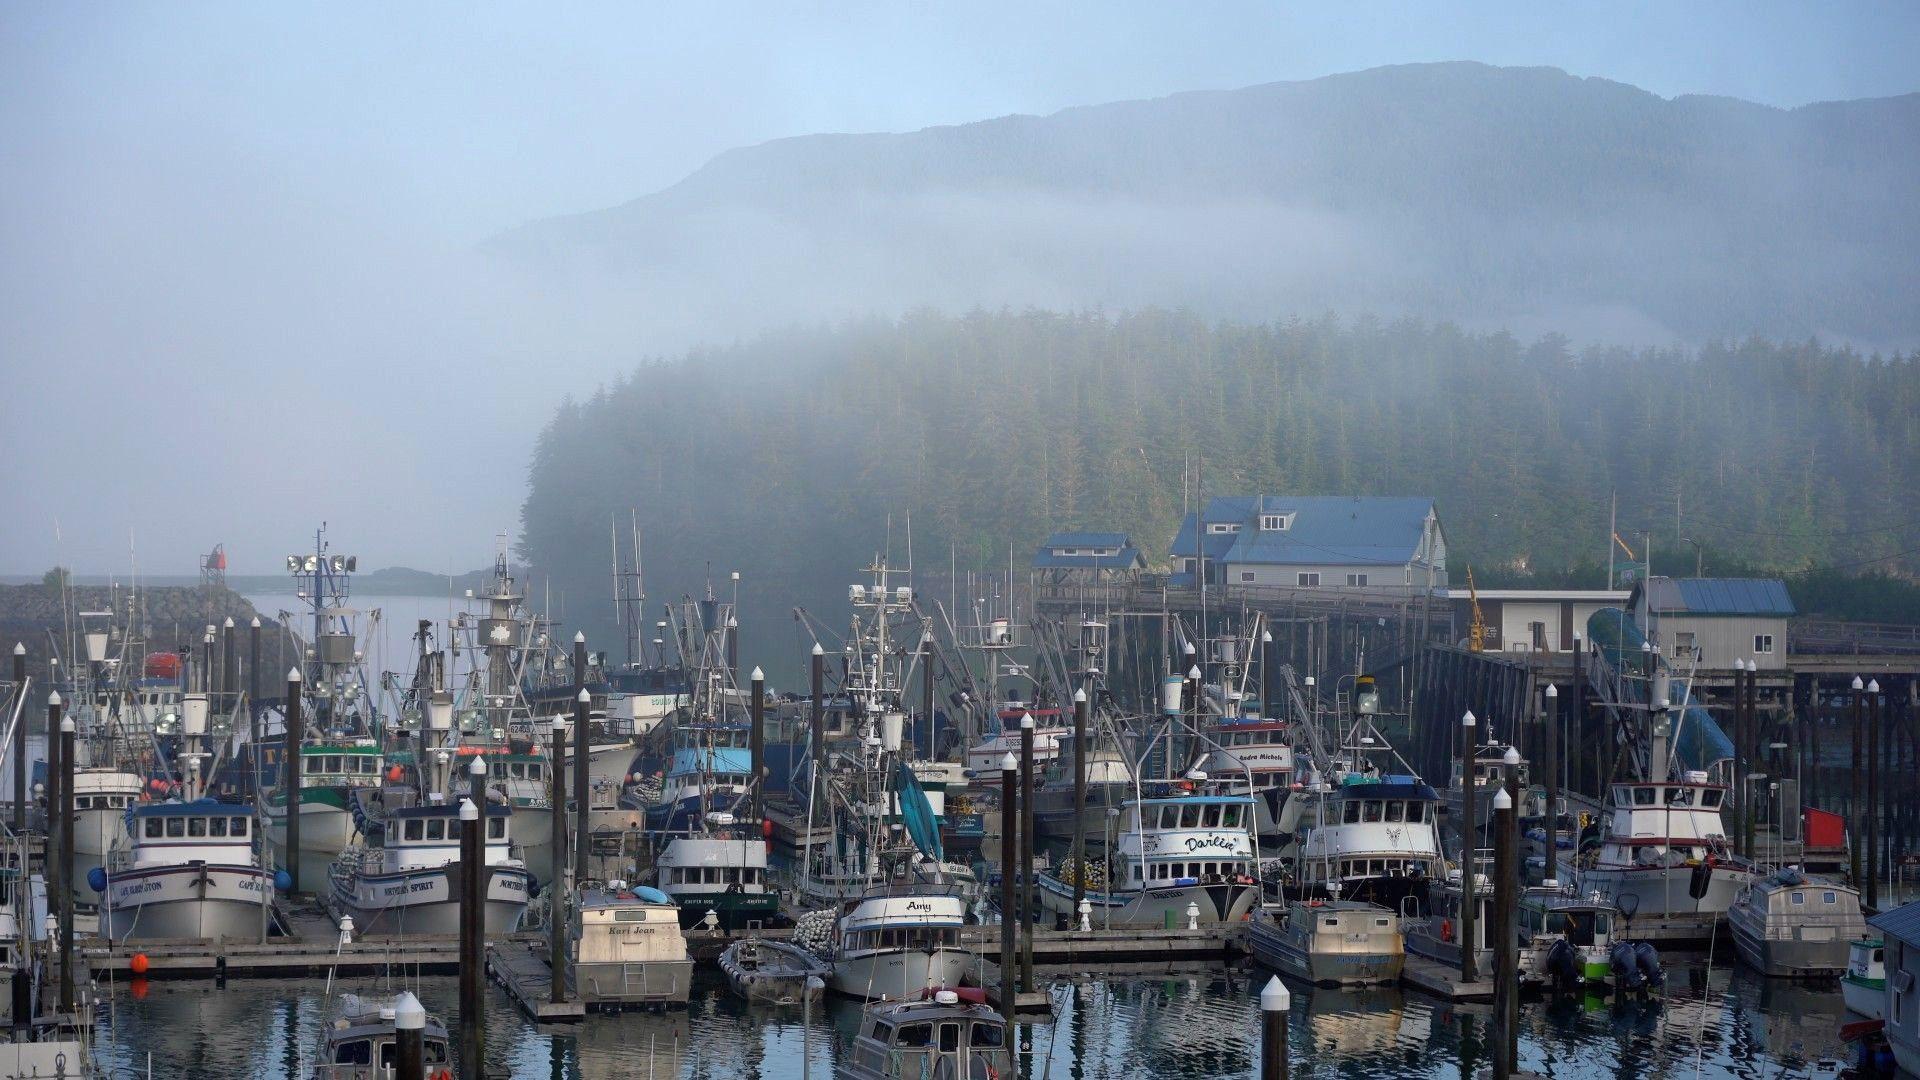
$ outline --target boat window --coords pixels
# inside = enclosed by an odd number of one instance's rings
[[[86,810],[92,808],[92,796],[80,796],[75,798],[75,810]]]
[[[1401,801],[1393,800],[1386,803],[1385,820],[1389,822],[1400,822],[1404,820],[1405,804]]]
[[[1377,822],[1381,820],[1382,812],[1382,802],[1375,800],[1366,800],[1363,805],[1363,820],[1367,822]]]
[[[1324,916],[1321,921],[1321,925],[1323,929],[1332,930],[1338,929],[1339,923],[1337,916]]]
[[[876,1020],[871,1033],[873,1039],[884,1045],[891,1045],[892,1025],[885,1022]]]
[[[1359,819],[1360,808],[1358,802],[1354,801],[1344,803],[1343,817],[1342,819],[1344,823],[1357,823]]]
[[[1684,787],[1667,788],[1667,804],[1671,806],[1691,806],[1693,802],[1693,789]]]
[[[930,1045],[932,1040],[932,1023],[914,1023],[902,1025],[898,1028],[892,1045],[903,1047],[924,1047]]]
[[[1226,828],[1236,828],[1240,826],[1241,806],[1229,806],[1222,809],[1221,825]]]
[[[1201,824],[1206,828],[1218,828],[1220,824],[1220,809],[1219,805],[1209,805],[1204,808]]]
[[[487,836],[493,839],[501,839],[505,837],[506,831],[506,822],[504,818],[490,817],[488,821]]]
[[[1189,804],[1181,807],[1180,824],[1181,828],[1192,828],[1197,827],[1200,815],[1200,807],[1195,804]]]
[[[953,1053],[958,1051],[960,1046],[960,1024],[956,1022],[948,1022],[940,1024],[939,1050],[943,1053]]]
[[[186,824],[184,819],[180,817],[167,817],[166,822],[166,835],[170,838],[183,838],[186,834]]]
[[[149,838],[158,838],[162,836],[163,828],[162,819],[151,817],[144,820],[144,837]]]
[[[1836,893],[1829,891],[1823,892],[1823,903],[1830,905],[1837,903]]]
[[[1803,905],[1805,901],[1805,894],[1800,891],[1795,891],[1791,893],[1791,903],[1795,905]]]
[[[999,1025],[982,1021],[974,1021],[970,1035],[971,1046],[975,1048],[998,1048],[1004,1045],[1004,1029]]]
[[[211,818],[209,824],[209,835],[213,837],[225,837],[227,833],[228,819],[223,817]]]
[[[1634,805],[1647,806],[1655,805],[1656,797],[1656,790],[1651,787],[1642,787],[1633,789]]]
[[[446,840],[446,823],[444,819],[435,818],[426,821],[426,840]]]
[[[323,771],[324,762],[319,756],[311,756],[304,759],[305,766],[304,771],[308,774],[318,774]]]
[[[1406,821],[1410,823],[1420,823],[1426,821],[1426,804],[1419,802],[1409,802],[1407,806]]]
[[[425,1041],[424,1054],[424,1063],[430,1065],[447,1063],[449,1059],[447,1044],[443,1039],[430,1039]]]
[[[245,837],[248,832],[248,819],[244,817],[234,817],[229,819],[230,823],[230,835],[234,837]]]
[[[1376,928],[1388,928],[1390,925],[1390,920],[1386,918],[1378,918],[1374,919]]]
[[[358,1039],[341,1043],[336,1046],[333,1064],[372,1064],[371,1041],[367,1039]]]
[[[1722,791],[1715,789],[1710,789],[1702,792],[1701,805],[1710,808],[1717,807],[1721,804],[1723,795]]]
[[[404,840],[409,841],[418,841],[424,838],[425,820],[416,818],[405,820],[404,827]]]

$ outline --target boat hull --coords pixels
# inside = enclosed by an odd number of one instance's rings
[[[607,962],[569,965],[569,982],[584,1003],[592,1004],[684,1004],[688,1001],[692,978],[693,960],[657,960],[632,963]]]
[[[1183,928],[1187,925],[1189,904],[1197,908],[1196,920],[1201,925],[1242,922],[1259,899],[1259,885],[1228,882],[1109,893],[1088,890],[1085,897],[1091,906],[1090,921],[1092,927]],[[1070,924],[1076,920],[1072,885],[1042,873],[1037,879],[1042,908],[1052,914],[1069,916]]]
[[[192,864],[123,871],[110,877],[107,893],[105,921],[114,940],[198,939],[203,940],[238,939],[259,940],[266,926],[264,906],[271,904],[274,892],[270,876],[260,868],[235,865]]]
[[[835,961],[827,985],[836,992],[859,998],[872,999],[885,998],[894,1000],[918,995],[927,987],[957,987],[969,965],[975,961],[974,954],[965,950],[937,947],[929,950],[889,950],[860,954]]]
[[[685,929],[704,929],[707,914],[713,911],[718,921],[718,929],[730,932],[748,929],[755,925],[767,926],[779,917],[779,896],[771,892],[704,893],[668,892],[680,911],[680,924]]]
[[[345,807],[326,802],[302,801],[299,824],[300,852],[303,856],[331,860],[352,844],[359,831],[350,812]],[[269,836],[282,864],[286,864],[287,836],[285,806],[270,804],[266,809]]]
[[[1884,1019],[1887,995],[1884,980],[1868,980],[1849,975],[1841,978],[1841,986],[1843,998],[1848,1011],[1870,1019]]]
[[[1729,925],[1738,955],[1750,967],[1768,977],[1795,979],[1826,979],[1845,974],[1850,943],[1843,939],[1835,941],[1812,941],[1769,939],[1757,933],[1743,919],[1729,917]]]
[[[459,933],[459,901],[455,863],[444,867],[375,875],[347,874],[333,880],[334,902],[340,914],[353,916],[357,933],[392,936],[455,935]],[[518,932],[532,889],[531,875],[517,866],[489,866],[483,871],[482,890],[485,897],[484,932],[492,937]]]
[[[1404,966],[1404,953],[1369,952],[1313,953],[1303,948],[1285,928],[1266,921],[1255,921],[1249,924],[1246,942],[1255,959],[1267,967],[1320,986],[1370,985],[1397,981]]]

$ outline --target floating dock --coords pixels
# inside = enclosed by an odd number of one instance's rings
[[[551,1001],[552,973],[544,943],[508,941],[489,945],[486,954],[487,971],[492,980],[500,984],[526,1015],[537,1023],[577,1022],[585,1018],[587,1010],[585,1003],[576,999],[559,1002]]]

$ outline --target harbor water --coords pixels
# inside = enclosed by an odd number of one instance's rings
[[[1848,1049],[1836,1036],[1846,1017],[1836,985],[1806,986],[1767,981],[1728,966],[1696,960],[1674,965],[1665,996],[1617,1005],[1598,998],[1529,1002],[1522,1008],[1521,1068],[1558,1077],[1696,1076],[1707,1077],[1808,1077],[1841,1075]],[[832,1077],[860,1016],[859,1005],[834,997],[804,1025],[799,1009],[750,1009],[711,972],[701,971],[686,1010],[596,1014],[578,1026],[534,1027],[496,987],[489,992],[486,1038],[489,1061],[516,1077],[795,1080]],[[1252,967],[1200,966],[1079,979],[1052,972],[1055,1018],[1022,1027],[1023,1076],[1085,1080],[1142,1077],[1194,1080],[1257,1075],[1258,993],[1269,974]],[[114,1076],[295,1078],[308,1076],[332,1009],[324,979],[274,981],[160,981],[112,987],[99,1033],[98,1055]],[[1401,989],[1331,990],[1293,986],[1290,1045],[1295,1076],[1370,1078],[1471,1077],[1486,1068],[1487,1008],[1451,1004]],[[440,977],[407,981],[434,1014],[455,1023],[456,980]],[[369,977],[337,980],[331,992],[373,994],[400,988]]]

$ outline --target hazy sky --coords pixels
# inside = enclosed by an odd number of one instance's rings
[[[12,4],[0,9],[0,486],[0,572],[35,572],[61,558],[88,572],[124,570],[130,529],[145,570],[190,573],[195,554],[224,539],[239,571],[267,571],[324,517],[342,546],[374,564],[467,569],[488,560],[494,533],[515,528],[530,438],[563,393],[582,393],[630,363],[543,319],[539,302],[501,304],[466,256],[473,243],[523,221],[611,205],[672,183],[725,148],[815,131],[897,130],[1193,89],[1226,88],[1401,62],[1461,59],[1558,66],[1667,94],[1717,93],[1780,105],[1915,91],[1920,5],[1710,4],[891,4],[378,5]]]

